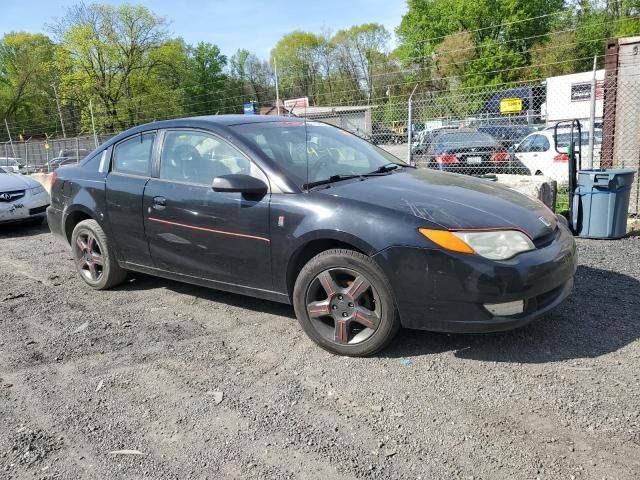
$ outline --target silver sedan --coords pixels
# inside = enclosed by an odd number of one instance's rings
[[[43,220],[46,214],[46,209],[50,202],[50,198],[48,193],[40,183],[30,177],[11,173],[0,167],[0,224],[25,221],[40,222]]]

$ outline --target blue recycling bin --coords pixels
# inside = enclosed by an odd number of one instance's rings
[[[577,235],[581,237],[601,239],[617,239],[626,235],[629,202],[635,171],[631,169],[595,169],[593,170],[579,170],[577,181],[578,185],[574,197],[574,212],[573,227]]]

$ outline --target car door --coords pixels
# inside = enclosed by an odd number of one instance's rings
[[[531,171],[533,173],[540,172],[545,175],[553,175],[554,166],[553,161],[556,151],[551,149],[551,145],[549,139],[544,134],[536,134],[533,146],[533,163],[536,169]]]
[[[113,148],[111,156],[111,167],[106,180],[106,211],[110,232],[121,259],[129,263],[147,266],[152,265],[144,230],[143,211],[143,195],[145,186],[150,177],[152,152],[156,136],[156,131],[134,135],[116,144]]]
[[[177,129],[162,131],[162,144],[154,177],[147,183],[144,194],[145,229],[151,256],[156,267],[170,272],[261,289],[271,289],[273,285],[271,273],[269,220],[269,194],[258,198],[248,197],[240,193],[217,192],[212,189],[213,178],[226,174],[248,174],[268,183],[267,177],[253,162],[227,141],[207,131]]]
[[[516,151],[516,158],[530,170],[531,174],[535,174],[536,170],[535,157],[536,152],[533,150],[533,146],[536,139],[537,135],[531,135],[523,140],[517,148]]]

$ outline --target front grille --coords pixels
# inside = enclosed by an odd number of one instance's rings
[[[524,316],[530,314],[534,312],[542,309],[546,307],[552,303],[561,295],[566,283],[553,289],[543,293],[535,297],[530,298],[525,300],[525,305],[523,313],[518,316]]]
[[[25,196],[25,190],[18,190],[14,191],[0,192],[0,202],[12,202],[17,200]]]
[[[45,213],[48,206],[49,205],[43,205],[45,206],[29,209],[29,215],[35,215],[43,213]]]

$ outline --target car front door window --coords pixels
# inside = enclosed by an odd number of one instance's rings
[[[215,178],[222,175],[235,174],[247,174],[266,180],[254,164],[239,151],[220,138],[204,132],[194,131],[168,131],[165,136],[160,165],[160,179],[210,186]]]
[[[531,151],[532,144],[535,137],[528,137],[518,146],[517,151],[520,153],[527,153]]]

